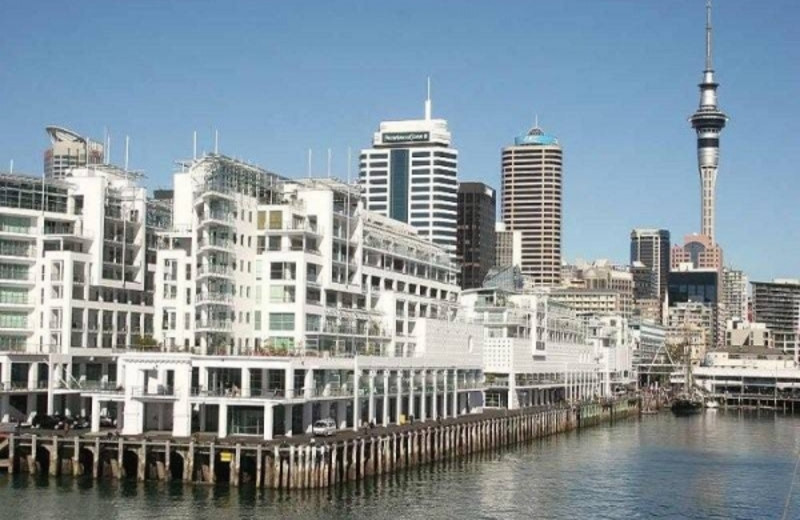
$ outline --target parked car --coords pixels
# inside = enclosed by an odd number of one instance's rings
[[[42,429],[57,429],[58,425],[63,422],[63,416],[57,415],[51,415],[37,414],[32,420],[32,427]]]
[[[312,431],[313,435],[324,436],[332,436],[336,431],[336,422],[332,419],[328,418],[326,419],[322,419],[315,422],[312,427]]]

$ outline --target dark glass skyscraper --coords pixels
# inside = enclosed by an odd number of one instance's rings
[[[458,206],[456,251],[458,259],[461,263],[461,272],[460,283],[463,289],[480,287],[494,261],[495,247],[496,195],[496,191],[482,182],[461,182],[458,189]]]
[[[668,230],[660,229],[634,229],[631,233],[630,263],[640,262],[654,272],[654,282],[652,286],[652,298],[658,298],[662,304],[667,290],[667,285],[670,268],[670,234]]]

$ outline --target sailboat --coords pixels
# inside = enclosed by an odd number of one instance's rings
[[[684,391],[675,398],[671,405],[672,412],[677,416],[685,416],[700,413],[703,409],[704,404],[702,398],[694,391],[691,366],[691,357],[687,352],[688,341],[684,345],[685,376],[684,377]]]

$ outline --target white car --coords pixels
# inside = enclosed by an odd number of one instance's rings
[[[322,419],[315,422],[312,427],[312,431],[313,435],[320,436],[329,436],[333,435],[336,431],[336,424],[333,419],[327,418],[329,419]]]

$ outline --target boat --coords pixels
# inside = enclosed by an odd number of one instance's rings
[[[674,414],[678,416],[684,416],[699,413],[703,410],[703,404],[702,400],[693,395],[681,395],[672,400],[671,409]]]
[[[703,410],[704,404],[704,400],[697,392],[694,387],[692,375],[692,365],[688,350],[688,343],[684,343],[684,360],[685,366],[684,387],[684,391],[676,396],[671,403],[671,411],[677,416],[685,416],[699,413]]]
[[[705,401],[705,408],[710,409],[715,409],[719,408],[719,404],[716,400],[712,399]]]

